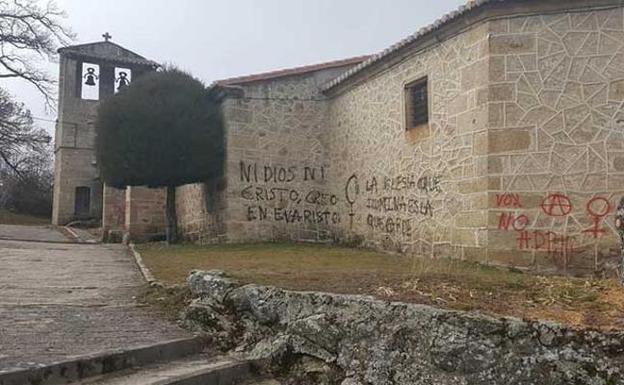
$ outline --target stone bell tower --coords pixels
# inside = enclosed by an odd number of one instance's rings
[[[59,48],[60,60],[59,92],[58,99],[58,115],[55,134],[55,162],[52,224],[63,225],[77,219],[100,219],[102,215],[102,201],[103,187],[100,179],[94,150],[95,132],[94,125],[99,101],[113,95],[143,73],[154,70],[158,67],[156,63],[141,56],[110,41],[111,37],[107,32],[103,41]]]

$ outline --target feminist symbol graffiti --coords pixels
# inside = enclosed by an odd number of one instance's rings
[[[345,186],[345,197],[347,202],[350,206],[350,211],[349,215],[350,219],[350,228],[354,227],[353,226],[353,218],[355,214],[353,208],[353,206],[359,193],[359,187],[357,175],[353,174],[348,179]]]
[[[569,198],[561,193],[555,193],[549,195],[542,201],[541,206],[542,209],[546,215],[558,217],[568,215],[572,211],[573,207]]]
[[[603,197],[595,197],[587,202],[586,209],[587,213],[592,217],[593,222],[593,226],[589,229],[583,230],[584,233],[588,233],[592,234],[593,238],[598,238],[602,234],[606,233],[606,230],[604,228],[600,228],[599,225],[603,218],[608,215],[611,209],[611,205],[608,199]]]

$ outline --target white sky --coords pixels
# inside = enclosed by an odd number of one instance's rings
[[[208,84],[217,79],[322,62],[377,52],[402,39],[462,4],[464,0],[207,0],[57,0],[57,4],[68,13],[65,23],[77,34],[76,44],[100,41],[104,32],[110,32],[113,41],[148,58],[161,63],[172,63],[188,71]],[[35,90],[24,82],[5,81],[0,84],[28,106],[36,117],[55,120],[55,112],[45,112],[43,100]],[[57,77],[58,65],[50,63],[50,73]],[[53,123],[37,121],[51,131]]]

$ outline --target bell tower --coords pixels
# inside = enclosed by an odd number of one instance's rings
[[[104,41],[59,48],[60,62],[58,105],[58,115],[55,133],[55,162],[52,224],[63,225],[75,220],[88,219],[101,219],[103,186],[100,180],[95,154],[95,132],[94,125],[99,101],[111,96],[131,83],[132,79],[157,68],[158,64],[112,42],[110,34],[104,33]]]

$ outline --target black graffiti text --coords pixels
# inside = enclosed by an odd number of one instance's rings
[[[247,207],[247,221],[262,221],[269,220],[291,224],[296,223],[323,224],[327,225],[332,224],[336,225],[340,223],[340,217],[339,213],[327,210],[297,209],[299,208],[271,208],[260,205],[252,205]]]
[[[297,191],[299,190],[280,187],[271,187],[250,185],[245,187],[241,191],[241,197],[246,200],[251,201],[268,201],[291,202],[297,204],[304,203],[321,206],[334,206],[338,203],[338,199],[336,195],[323,192],[315,189],[306,192]]]
[[[309,181],[324,180],[326,176],[326,172],[325,167],[311,167],[307,166],[302,169],[296,166],[262,165],[255,163],[248,163],[241,161],[239,162],[240,170],[240,181],[246,183],[289,183],[298,180]]]
[[[382,212],[399,212],[414,215],[420,215],[433,217],[433,207],[429,199],[420,200],[418,199],[407,198],[403,196],[382,196],[384,197],[372,198],[366,198],[366,207],[369,209]]]
[[[395,234],[408,237],[411,236],[412,230],[412,224],[411,219],[397,218],[382,216],[377,216],[370,214],[367,217],[367,224],[371,230],[375,231],[379,231],[388,234]]]

